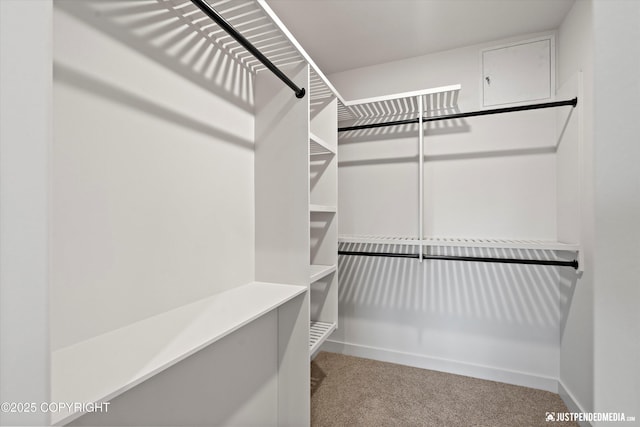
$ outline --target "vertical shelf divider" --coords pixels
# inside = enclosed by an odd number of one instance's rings
[[[302,143],[309,136],[309,96],[299,99],[271,73],[261,72],[255,78],[255,280],[304,285],[308,290],[309,280],[309,262],[307,253],[309,246],[309,196],[308,173],[309,145]],[[310,387],[308,356],[309,328],[309,291],[278,308],[278,425],[310,425],[310,401],[308,391]],[[309,67],[305,64],[282,69],[301,87],[309,87]]]

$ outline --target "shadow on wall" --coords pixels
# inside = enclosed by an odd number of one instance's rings
[[[193,118],[179,111],[171,109],[152,100],[143,98],[133,93],[117,87],[54,61],[53,66],[54,81],[85,91],[119,104],[127,106],[139,111],[143,111],[156,117],[161,120],[175,124],[215,138],[220,141],[229,142],[246,149],[252,150],[255,144],[251,141],[220,129],[209,124]]]
[[[359,150],[361,146],[354,143],[362,143],[393,140],[397,144],[399,152],[405,152],[408,146],[415,147],[418,139],[418,124],[407,124],[395,126],[342,132],[339,135],[339,144],[343,146],[351,144]],[[424,154],[423,161],[428,162],[474,159],[551,154],[557,152],[557,145],[552,146],[506,148],[500,149],[484,149],[480,147],[473,150],[466,150],[462,152],[431,154]],[[419,158],[418,154],[404,156],[395,154],[390,157],[381,157],[371,158],[369,152],[365,150],[363,145],[362,150],[357,157],[352,154],[345,159],[339,161],[338,166],[343,167],[377,165],[418,162]],[[473,128],[461,119],[454,119],[428,123],[424,124],[425,132],[425,137],[463,133],[470,133]]]
[[[314,94],[314,96],[309,98],[310,106],[310,119],[313,120],[328,104],[332,102],[335,98],[332,92],[325,95],[326,92],[323,87],[319,89],[323,91],[322,96],[316,95],[315,94],[318,90],[315,88],[319,85],[311,80],[310,85],[310,94]]]
[[[575,292],[578,279],[582,273],[577,274],[574,270],[565,268],[560,269],[559,285],[560,289],[560,306],[562,309],[562,314],[560,326],[560,337],[563,337],[572,300]],[[564,260],[570,260],[575,259],[575,253],[569,252],[558,252],[558,258]]]
[[[558,331],[558,340],[565,323],[576,282],[577,273],[564,267],[429,260],[420,263],[417,259],[350,256],[339,255],[339,304],[343,314],[352,317],[388,318],[400,322],[415,323],[417,318],[420,326],[428,329],[444,325],[472,333],[507,335],[517,338],[536,339],[547,339],[549,332]],[[428,253],[435,255],[556,259],[555,251],[486,248],[430,247]],[[415,253],[418,249],[414,246],[342,243],[339,250]]]
[[[448,154],[426,155],[423,158],[425,162],[458,160],[473,159],[481,159],[501,157],[507,157],[527,155],[531,155],[550,154],[555,152],[555,147],[534,147],[529,148],[502,150],[497,150],[481,152],[459,153]],[[361,166],[406,163],[413,163],[418,161],[419,157],[417,154],[413,156],[396,157],[353,160],[345,160],[338,163],[339,167]]]
[[[131,48],[187,79],[204,89],[247,111],[252,111],[254,100],[251,70],[239,58],[239,49],[229,53],[225,48],[228,44],[228,37],[220,37],[221,30],[207,18],[190,2],[175,2],[162,0],[138,2],[130,1],[116,2],[108,0],[59,0],[54,3],[56,8],[63,11]],[[195,13],[202,15],[202,19],[192,19]]]
[[[312,192],[322,177],[324,173],[330,164],[333,158],[333,154],[316,154],[311,156],[310,163],[310,188]]]
[[[394,138],[417,137],[419,128],[417,123],[391,126],[345,131],[339,133],[339,140],[340,144],[367,142]],[[423,124],[425,137],[429,136],[444,135],[459,133],[467,133],[471,132],[471,126],[463,119],[451,119],[439,121],[430,122]],[[401,115],[378,118],[358,119],[359,120],[339,122],[339,127],[346,127],[412,119],[416,119],[416,114],[411,113]]]
[[[310,220],[310,259],[312,263],[315,263],[317,257],[323,246],[323,243],[327,237],[327,232],[332,222],[335,221],[335,216],[333,213],[325,212],[314,212]]]
[[[310,318],[322,320],[321,317],[326,304],[330,304],[328,296],[331,289],[331,285],[335,272],[334,272],[321,279],[316,281],[309,289],[310,296]]]

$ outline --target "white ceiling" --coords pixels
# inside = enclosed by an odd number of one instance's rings
[[[322,71],[327,74],[426,54],[519,35],[557,29],[575,0],[266,0],[269,5],[310,55]]]

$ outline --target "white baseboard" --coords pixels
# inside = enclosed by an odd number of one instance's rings
[[[582,406],[578,403],[574,396],[567,388],[561,380],[558,383],[558,393],[570,412],[582,413],[586,412]],[[592,425],[587,421],[578,421],[578,424],[582,427],[591,427]]]
[[[399,364],[488,380],[522,386],[558,393],[558,379],[526,373],[467,363],[457,361],[386,349],[328,340],[321,346],[321,351],[331,352]]]

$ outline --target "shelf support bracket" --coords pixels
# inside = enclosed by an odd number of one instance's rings
[[[424,240],[423,242],[425,233],[423,229],[424,220],[423,215],[424,217],[424,139],[423,118],[424,114],[423,97],[422,95],[417,95],[419,117],[418,122],[418,131],[419,157],[418,155],[419,176],[418,189],[419,193],[418,210],[419,254],[420,264],[423,260]]]

